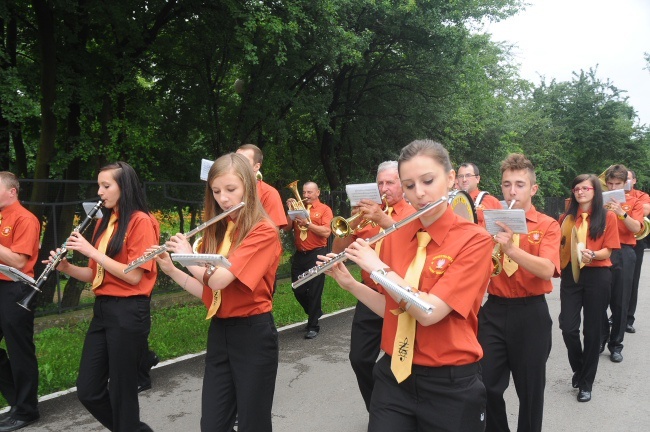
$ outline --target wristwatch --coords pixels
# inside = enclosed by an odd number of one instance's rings
[[[623,220],[627,218],[628,216],[628,214],[626,213],[622,214],[624,215],[616,216],[621,220]]]
[[[209,286],[209,280],[212,275],[216,270],[217,267],[212,265],[208,267],[207,268],[203,276],[203,284],[207,286]]]

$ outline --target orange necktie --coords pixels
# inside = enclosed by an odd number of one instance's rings
[[[299,236],[301,240],[301,241],[305,241],[307,239],[308,231],[307,229],[300,229],[300,233]],[[309,214],[312,206],[313,205],[309,204],[307,206],[307,213]]]
[[[515,272],[516,272],[518,268],[518,264],[514,261],[506,254],[504,254],[503,269],[509,278]],[[513,245],[518,248],[520,243],[520,238],[519,234],[513,234]]]
[[[391,369],[398,383],[400,383],[410,376],[411,372],[415,343],[416,321],[414,317],[398,309],[390,312],[395,314],[399,314],[391,361]],[[416,254],[409,267],[404,278],[408,285],[415,290],[418,289],[420,277],[426,261],[426,248],[431,239],[428,233],[423,231],[417,233],[418,246]]]
[[[217,252],[217,254],[221,255],[225,257],[228,253],[230,249],[232,240],[231,239],[231,235],[233,230],[235,226],[234,222],[229,220],[224,238]],[[206,316],[206,320],[210,319],[216,314],[221,303],[221,290],[213,290],[213,299],[210,307]]]
[[[375,249],[377,256],[379,256],[381,248],[381,246],[383,242],[383,238],[377,242]],[[387,214],[389,216],[391,216],[393,212],[393,207],[388,207]],[[382,228],[381,227],[379,232],[383,232],[385,230]]]
[[[105,232],[100,241],[97,249],[100,253],[105,254],[110,239],[113,233],[115,224],[117,220],[117,215],[113,212],[110,218]],[[96,289],[103,281],[105,271],[103,267],[97,262],[97,271],[92,284],[92,290]]]

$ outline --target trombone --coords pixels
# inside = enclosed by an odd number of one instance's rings
[[[373,227],[377,224],[369,219],[362,219],[359,223],[356,228],[351,228],[351,223],[359,217],[362,213],[360,212],[346,219],[342,216],[335,216],[330,223],[333,234],[340,238],[344,238],[359,231],[371,223]],[[385,193],[381,198],[385,205],[384,211],[387,215],[388,209],[388,205]]]

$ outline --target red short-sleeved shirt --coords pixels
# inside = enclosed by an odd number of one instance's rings
[[[632,189],[629,193],[630,195],[635,197],[636,199],[640,201],[642,205],[646,204],[650,204],[650,195],[640,190],[634,189]]]
[[[533,205],[526,213],[528,234],[520,234],[519,247],[523,250],[533,255],[549,259],[555,267],[554,277],[558,277],[560,273],[560,254],[561,232],[559,223],[554,219],[537,211]],[[509,278],[504,270],[497,276],[491,278],[488,288],[489,293],[500,297],[513,298],[527,297],[550,293],[553,288],[551,280],[542,280],[520,266],[516,272]]]
[[[34,266],[38,258],[38,254],[40,235],[40,224],[36,216],[23,207],[20,202],[16,201],[3,209],[0,213],[2,216],[2,221],[0,225],[0,244],[10,249],[12,252],[26,255],[28,259],[24,267],[17,269],[29,276],[34,277]],[[11,279],[0,273],[0,280],[10,281]]]
[[[477,218],[477,222],[480,226],[485,227],[485,222],[483,210],[488,209],[499,209],[499,210],[503,208],[499,200],[493,196],[485,193],[479,205],[475,205],[475,207]],[[481,191],[477,189],[469,194],[476,204],[476,201],[478,195]]]
[[[643,215],[643,203],[640,201],[630,193],[626,193],[626,202],[621,205],[621,207],[629,216],[638,221],[643,225],[644,224]],[[630,231],[626,226],[623,220],[617,220],[618,229],[619,235],[620,243],[628,245],[635,246],[636,242],[635,233]]]
[[[618,231],[616,222],[617,220],[616,215],[612,212],[606,211],[606,223],[605,230],[599,238],[594,240],[588,234],[587,237],[586,248],[593,251],[598,251],[604,248],[615,249],[620,249],[620,243],[618,235]],[[611,260],[608,258],[604,260],[594,260],[590,263],[584,265],[587,267],[609,267],[612,265]],[[579,212],[576,223],[576,229],[580,227],[583,222]],[[591,210],[588,210],[588,223],[591,223]],[[561,217],[559,222],[561,225],[565,217]]]
[[[284,208],[284,206],[279,193],[275,188],[258,179],[257,184],[258,195],[264,209],[277,227],[281,228],[287,225],[287,220]]]
[[[307,231],[307,237],[305,241],[300,240],[300,229],[294,221],[294,240],[297,249],[301,251],[308,251],[327,246],[328,237],[322,237],[317,235],[311,231]],[[317,226],[328,226],[333,218],[333,214],[331,208],[319,201],[314,201],[309,211],[310,215],[311,223]]]
[[[127,230],[123,246],[120,252],[111,258],[121,263],[129,263],[143,255],[150,246],[159,243],[160,230],[159,225],[154,216],[137,210],[132,215]],[[94,290],[95,296],[107,295],[119,297],[128,297],[138,295],[150,296],[157,278],[157,266],[154,259],[140,266],[144,271],[142,278],[138,284],[132,285],[120,279],[108,272],[105,272],[103,282]],[[93,279],[96,273],[97,264],[94,260],[90,259],[89,266],[93,271]],[[118,216],[113,233],[117,232],[120,221]],[[99,245],[104,233],[96,242],[95,247]]]
[[[449,207],[442,216],[426,229],[432,239],[427,247],[427,256],[419,285],[419,290],[436,295],[454,310],[435,325],[423,326],[417,323],[413,364],[428,366],[462,365],[476,362],[482,357],[483,351],[477,339],[478,313],[492,269],[490,256],[493,248],[492,238],[484,229],[455,214]],[[385,238],[380,254],[383,262],[403,278],[417,250],[417,232],[424,228],[419,219],[404,226]],[[386,354],[392,355],[398,317],[389,311],[398,308],[398,304],[387,294],[381,345]]]
[[[222,290],[222,300],[216,316],[220,318],[243,317],[256,315],[272,311],[273,288],[281,255],[281,246],[277,229],[270,220],[265,219],[254,226],[239,246],[229,252],[227,258],[231,265],[229,269],[236,279]],[[214,291],[204,285],[202,300],[207,309],[211,306]]]

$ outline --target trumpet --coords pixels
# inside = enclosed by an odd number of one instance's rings
[[[407,224],[417,219],[424,214],[441,204],[447,202],[447,196],[443,196],[443,197],[434,202],[428,204],[416,212],[398,222],[397,222],[371,238],[366,240],[369,244],[373,244]],[[298,277],[296,281],[292,283],[292,288],[295,289],[326,271],[335,264],[346,260],[346,253],[343,251],[325,263],[314,267],[300,275]]]
[[[303,203],[307,199],[301,199],[297,186],[299,180],[295,180],[286,186],[288,188],[293,192],[296,197],[296,199],[289,202],[289,210],[303,210],[309,214]],[[303,232],[307,232],[308,228],[302,226],[298,228]],[[309,217],[307,222],[311,223],[311,219]]]
[[[67,238],[55,256],[48,264],[33,285],[29,285],[34,289],[30,293],[16,304],[31,312],[29,305],[32,299],[41,289],[52,272],[57,268],[60,263],[66,256],[68,251],[67,246]],[[72,232],[78,232],[82,235],[90,224],[94,217],[103,205],[103,200],[99,200],[95,206],[87,213],[86,217],[78,226],[74,228]]]
[[[242,202],[212,218],[185,234],[185,238],[190,238],[211,225],[226,217],[235,211],[243,207],[246,203]],[[133,270],[143,264],[150,261],[159,255],[167,251],[167,246],[164,244],[159,247],[145,254],[131,262],[123,271],[125,274]]]
[[[340,238],[344,238],[359,231],[371,223],[374,228],[376,223],[368,219],[362,219],[356,228],[351,228],[351,223],[361,215],[361,212],[360,212],[347,219],[341,216],[334,217],[330,223],[332,232]],[[384,212],[388,213],[388,204],[386,198],[386,194],[383,194],[381,198],[385,205]]]

